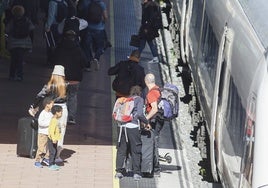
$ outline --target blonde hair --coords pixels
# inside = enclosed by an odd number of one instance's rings
[[[66,97],[66,86],[65,77],[58,75],[56,75],[52,74],[50,79],[47,84],[47,88],[51,91],[51,90],[55,90],[55,95],[56,93],[58,97],[62,98]]]

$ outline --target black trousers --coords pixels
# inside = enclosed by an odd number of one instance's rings
[[[136,174],[141,174],[141,147],[142,145],[141,140],[141,136],[139,128],[128,128],[122,127],[122,133],[120,139],[120,141],[117,146],[116,168],[117,173],[118,172],[124,172],[125,168],[125,161],[129,152],[130,152],[132,161],[133,173]],[[120,128],[119,127],[118,130],[118,134],[120,130]],[[126,138],[127,135],[127,140]]]
[[[154,153],[155,151],[154,156],[154,169],[157,170],[160,168],[159,159],[159,139],[160,131],[162,130],[164,123],[164,121],[156,119],[152,122],[149,123],[153,126],[152,127],[155,139],[155,143],[154,148],[155,146]]]

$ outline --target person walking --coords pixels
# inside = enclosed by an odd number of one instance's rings
[[[103,0],[80,0],[77,5],[78,17],[85,19],[88,23],[88,26],[82,37],[82,42],[81,40],[82,47],[87,57],[88,63],[88,67],[95,68],[93,69],[98,70],[100,69],[100,65],[99,63],[101,55],[104,53],[105,41],[106,43],[105,22],[107,21],[108,17],[107,9],[106,5]]]
[[[58,65],[62,65],[65,69],[65,78],[69,84],[68,87],[67,93],[68,99],[67,98],[68,116],[68,124],[76,124],[77,99],[77,95],[79,87],[80,82],[82,81],[83,75],[83,70],[86,66],[87,61],[83,51],[80,46],[79,42],[77,40],[77,34],[74,30],[69,30],[64,33],[63,39],[60,43],[58,47],[56,48],[53,59],[53,63]]]
[[[151,0],[144,0],[144,2],[142,5],[142,16],[141,25],[139,30],[140,44],[139,48],[138,48],[141,54],[147,42],[149,46],[152,54],[154,58],[147,63],[159,63],[158,53],[156,44],[155,39],[155,38],[159,36],[158,30],[162,28],[163,26],[162,24],[161,13],[159,5],[155,2]]]
[[[142,88],[139,86],[133,86],[131,88],[129,97],[134,97],[134,107],[132,113],[134,118],[130,122],[124,123],[118,123],[118,133],[119,133],[117,149],[116,164],[116,171],[115,178],[120,179],[124,177],[126,171],[124,165],[124,163],[127,157],[129,151],[131,156],[132,161],[133,173],[134,173],[133,177],[136,182],[142,178],[141,173],[141,148],[142,146],[140,128],[140,122],[144,123],[148,127],[148,121],[145,117],[143,113],[144,100],[141,96],[142,92]]]
[[[116,97],[118,98],[124,96],[128,96],[131,87],[137,85],[141,87],[143,90],[146,86],[144,80],[145,74],[144,69],[140,64],[139,66],[140,56],[140,52],[137,50],[133,50],[128,60],[124,61],[121,61],[112,67],[111,66],[108,70],[108,75],[113,76],[111,75],[116,75],[116,76],[112,84],[112,88],[116,93]]]
[[[148,93],[147,93],[145,102],[146,110],[145,108],[146,115],[146,119],[148,119],[150,123],[151,129],[153,130],[155,138],[155,145],[154,164],[154,172],[156,175],[160,175],[160,171],[159,156],[159,150],[158,152],[159,144],[159,136],[164,124],[164,121],[159,118],[157,118],[158,106],[158,101],[161,95],[160,92],[159,87],[155,82],[155,78],[154,74],[150,73],[147,73],[145,77],[145,83],[148,89]]]
[[[12,17],[9,21],[6,27],[6,33],[8,34],[7,47],[10,52],[11,55],[11,59],[9,73],[9,80],[23,81],[23,65],[24,59],[26,52],[32,49],[32,41],[30,37],[30,33],[34,28],[34,26],[30,20],[30,19],[24,16],[25,10],[23,6],[19,5],[15,5],[12,9]]]

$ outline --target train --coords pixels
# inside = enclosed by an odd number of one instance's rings
[[[190,86],[186,92],[191,98],[189,105],[190,111],[196,125],[200,125],[199,138],[199,144],[203,146],[201,137],[206,136],[209,140],[208,150],[201,146],[201,156],[209,156],[212,176],[214,180],[220,182],[224,187],[243,188],[251,187],[256,188],[268,187],[268,178],[267,174],[268,166],[268,64],[268,5],[267,0],[169,0],[165,3],[170,6],[168,15],[169,25],[169,30],[171,34],[175,53],[183,67],[187,67],[190,73],[191,81]]]

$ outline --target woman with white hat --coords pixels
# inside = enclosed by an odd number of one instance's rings
[[[38,110],[40,105],[45,97],[52,97],[54,100],[54,105],[60,105],[63,109],[62,117],[59,120],[60,124],[61,138],[58,142],[57,155],[56,162],[62,162],[64,161],[60,158],[60,154],[63,149],[63,145],[64,137],[66,129],[68,113],[66,102],[67,102],[66,93],[67,88],[68,84],[65,80],[65,76],[64,67],[61,65],[55,65],[51,76],[49,81],[48,82],[37,95],[35,101],[31,106],[29,110],[30,115],[35,116]]]

